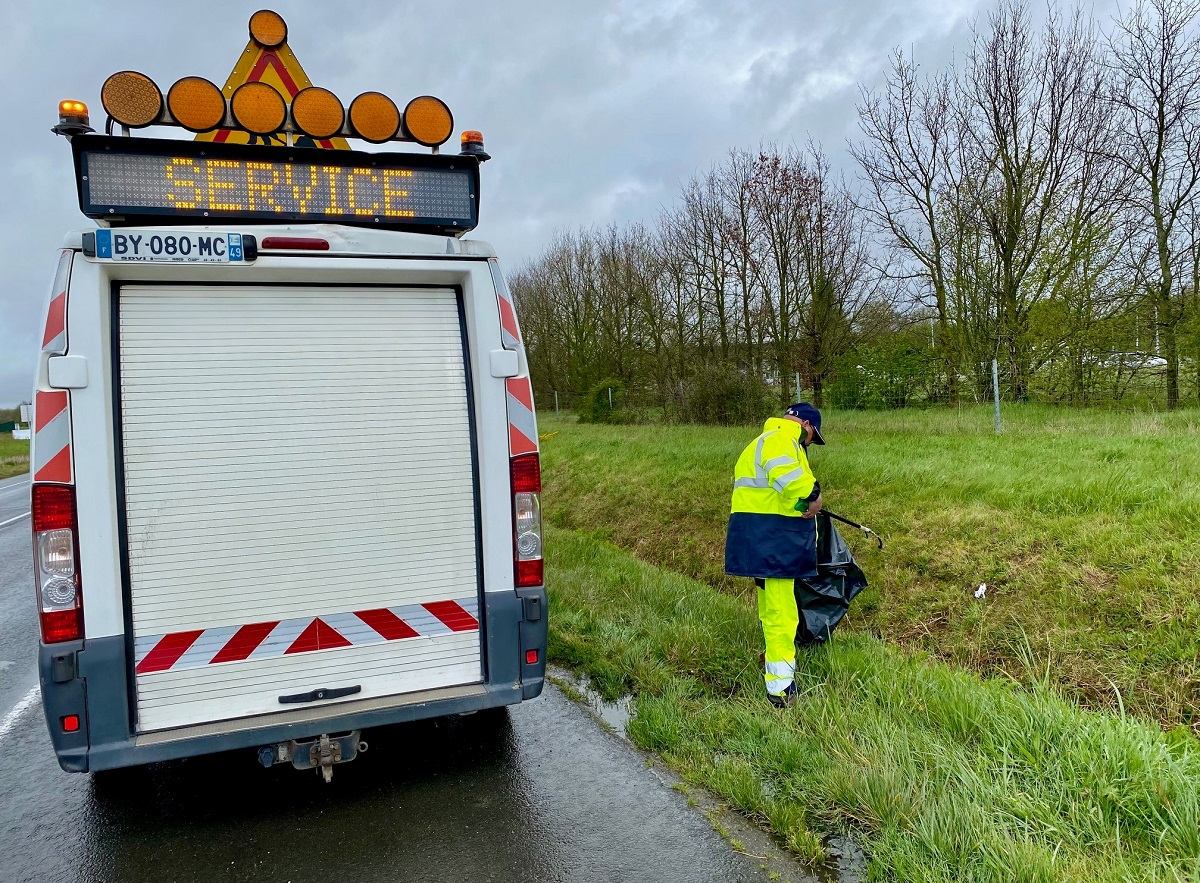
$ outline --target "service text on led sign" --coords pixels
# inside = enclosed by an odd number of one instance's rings
[[[206,157],[186,157],[98,152],[88,155],[84,195],[85,211],[105,210],[202,216],[284,217],[317,220],[354,220],[460,222],[469,226],[474,218],[470,176],[465,170],[384,167]]]

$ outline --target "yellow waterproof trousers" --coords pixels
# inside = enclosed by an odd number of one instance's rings
[[[765,683],[768,694],[781,695],[793,684],[796,652],[795,642],[799,621],[799,612],[796,600],[793,579],[768,579],[756,580],[758,587],[758,608],[765,641]]]

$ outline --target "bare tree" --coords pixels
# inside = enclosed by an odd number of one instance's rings
[[[963,116],[953,108],[958,93],[951,71],[945,71],[928,80],[920,80],[916,64],[897,51],[880,93],[862,92],[857,114],[866,140],[849,148],[865,175],[871,197],[860,202],[884,235],[887,246],[901,257],[900,267],[907,268],[907,277],[918,281],[918,300],[935,311],[937,322],[937,343],[943,361],[948,395],[955,398],[961,348],[952,338],[954,327],[951,300],[951,244],[947,243],[946,219],[954,214],[945,210],[943,203],[957,194],[960,171],[956,163],[959,134],[956,124]]]
[[[996,350],[1005,361],[1014,396],[1026,399],[1034,361],[1028,332],[1030,309],[1050,292],[1055,282],[1043,260],[1047,247],[1062,248],[1064,237],[1087,232],[1085,228],[1063,223],[1065,215],[1098,152],[1090,141],[1098,136],[1097,111],[1103,92],[1094,28],[1079,10],[1064,21],[1053,7],[1043,35],[1034,35],[1024,0],[1005,0],[989,18],[989,31],[977,35],[964,78],[964,131],[968,156],[963,181],[989,239],[995,262],[995,287],[999,337]]]
[[[1130,251],[1132,270],[1155,302],[1162,357],[1166,359],[1167,407],[1174,410],[1179,400],[1179,361],[1177,330],[1183,315],[1183,297],[1176,297],[1176,277],[1189,261],[1190,238],[1180,222],[1191,212],[1200,179],[1200,37],[1193,26],[1200,12],[1198,0],[1143,0],[1119,23],[1110,43],[1115,80],[1109,96],[1110,105],[1120,116],[1126,128],[1115,156],[1137,180],[1129,201],[1138,218],[1139,235],[1133,239]]]
[[[1200,399],[1200,204],[1192,202],[1187,217],[1188,258],[1187,263],[1188,286],[1191,299],[1184,297],[1185,333],[1190,339],[1191,344],[1190,348],[1194,373],[1193,380],[1196,386],[1196,394]]]
[[[756,158],[748,152],[735,150],[729,152],[726,163],[716,171],[715,179],[722,207],[722,223],[719,231],[723,251],[729,264],[730,282],[735,290],[738,327],[737,334],[742,369],[761,377],[763,365],[762,355],[763,329],[757,320],[764,295],[759,285],[760,275],[756,272],[759,261],[758,250],[761,246],[763,231],[762,221],[754,212],[752,186],[756,168]]]
[[[807,207],[816,189],[816,182],[795,149],[782,153],[772,147],[761,149],[755,161],[753,177],[750,182],[750,202],[760,234],[759,256],[755,262],[756,283],[765,292],[763,317],[768,324],[773,367],[779,377],[783,399],[792,399],[791,373],[799,368],[799,354],[794,346],[800,317],[808,294],[799,253],[799,241]]]
[[[813,144],[804,158],[805,176],[810,185],[804,192],[807,199],[797,207],[799,215],[797,253],[807,295],[807,303],[801,318],[801,356],[804,369],[810,380],[814,403],[823,407],[825,382],[834,371],[839,357],[852,348],[856,340],[859,317],[867,305],[883,299],[870,258],[870,243],[865,216],[843,183],[833,179],[828,158]]]

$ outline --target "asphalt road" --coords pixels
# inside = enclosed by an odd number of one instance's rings
[[[10,726],[8,712],[15,707],[33,708],[40,714],[40,704],[37,700],[37,655],[38,625],[33,591],[32,554],[29,520],[29,485],[27,475],[0,481],[0,609],[0,747],[5,743]]]
[[[369,752],[336,769],[332,784],[282,765],[264,771],[249,750],[91,776],[60,772],[50,747],[36,687],[37,623],[32,591],[32,557],[27,510],[27,479],[0,481],[0,525],[0,553],[0,878],[6,881],[486,881],[746,881],[767,879],[759,859],[737,854],[699,811],[640,755],[552,686],[538,699],[504,711],[367,731]],[[790,880],[798,875],[772,862]]]

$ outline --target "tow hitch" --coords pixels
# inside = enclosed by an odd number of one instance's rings
[[[293,740],[260,747],[258,751],[259,762],[266,768],[278,763],[290,762],[297,769],[317,769],[326,781],[330,783],[334,764],[350,762],[360,753],[368,750],[367,742],[361,740],[361,732],[356,730],[348,733],[335,735],[323,734],[319,737],[307,740]]]

